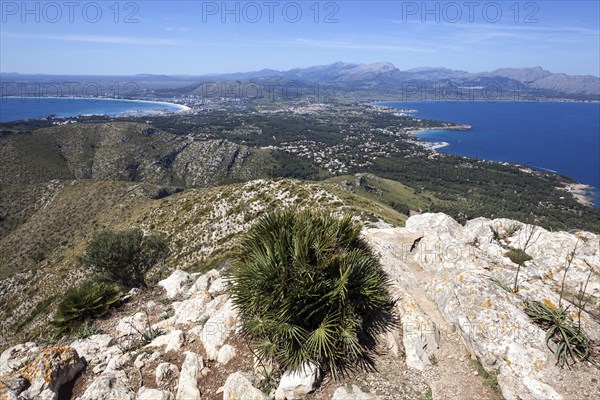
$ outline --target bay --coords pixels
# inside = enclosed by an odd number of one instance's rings
[[[129,100],[115,99],[83,98],[64,97],[60,98],[54,97],[1,97],[0,102],[0,122],[6,122],[29,119],[37,119],[52,116],[63,118],[81,115],[107,115],[111,116],[132,115],[145,115],[160,112],[174,112],[186,109],[186,107],[171,103],[163,102]]]
[[[421,138],[438,142],[446,142],[450,145],[436,150],[446,153],[489,160],[512,162],[566,175],[595,189],[591,196],[596,207],[600,207],[600,124],[600,103],[536,102],[432,102],[387,102],[378,104],[400,109],[416,110],[412,116],[471,125],[473,129],[466,131],[434,130],[416,134]]]

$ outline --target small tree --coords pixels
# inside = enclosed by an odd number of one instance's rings
[[[167,240],[161,235],[152,235],[144,236],[142,231],[138,228],[119,231],[105,231],[98,234],[89,244],[83,258],[83,264],[112,281],[117,282],[127,287],[145,286],[145,274],[151,266],[166,258],[168,251]]]
[[[396,321],[393,312],[394,304],[388,292],[389,282],[376,257],[360,236],[360,224],[354,224],[349,216],[338,218],[332,215],[288,210],[270,214],[260,219],[251,230],[243,242],[238,258],[229,273],[232,284],[232,296],[243,323],[243,333],[249,337],[252,346],[263,361],[274,361],[284,370],[299,370],[308,361],[335,375],[360,367],[367,369],[374,367],[371,352],[378,334],[391,328]]]

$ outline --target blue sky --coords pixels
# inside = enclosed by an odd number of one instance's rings
[[[600,2],[596,0],[584,1],[457,1],[453,2],[391,1],[254,1],[223,2],[181,1],[75,1],[72,6],[61,0],[53,2],[28,2],[25,9],[22,2],[1,0],[0,71],[25,73],[126,75],[142,73],[195,75],[256,70],[266,68],[287,69],[332,63],[338,61],[365,63],[389,61],[401,69],[429,66],[465,70],[471,72],[488,71],[501,67],[541,66],[553,72],[600,75]]]

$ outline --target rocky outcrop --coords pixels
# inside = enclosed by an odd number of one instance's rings
[[[379,400],[379,397],[363,392],[357,385],[352,385],[351,388],[341,387],[336,390],[333,395],[332,400]]]
[[[86,390],[80,400],[136,400],[136,394],[127,386],[126,382],[128,381],[127,376],[124,371],[111,371],[104,373],[94,380],[90,386]]]
[[[198,387],[198,381],[197,381],[204,366],[204,360],[197,354],[190,351],[186,352],[186,357],[181,369],[176,397],[176,400],[197,400],[201,399],[201,393]]]
[[[190,280],[190,275],[185,272],[180,270],[176,270],[167,278],[158,282],[158,285],[164,288],[167,293],[167,296],[171,299],[184,292],[187,291],[187,286]]]
[[[223,400],[235,400],[239,399],[252,400],[267,400],[270,398],[257,388],[253,386],[252,377],[239,372],[231,374],[227,379],[223,388]]]
[[[308,394],[314,391],[321,377],[321,371],[315,364],[304,364],[300,371],[286,371],[282,376],[275,394],[276,400],[289,400],[302,399]]]
[[[227,283],[216,269],[200,275],[177,271],[162,281],[156,296],[149,300],[144,292],[130,292],[126,306],[102,324],[106,333],[72,341],[68,347],[43,347],[31,342],[9,348],[0,355],[0,394],[10,399],[55,399],[61,386],[70,381],[85,367],[79,400],[114,399],[132,399],[189,400],[214,397],[222,393],[224,399],[291,400],[309,397],[330,396],[335,400],[364,400],[395,399],[392,394],[399,391],[385,379],[407,382],[408,376],[417,377],[416,384],[425,386],[414,398],[430,396],[436,400],[459,398],[488,398],[478,373],[470,364],[478,362],[496,378],[502,394],[507,400],[573,399],[582,394],[594,399],[599,390],[588,386],[597,377],[597,369],[583,361],[571,371],[555,366],[555,356],[545,343],[545,332],[524,313],[524,301],[535,300],[557,307],[560,301],[576,312],[572,294],[582,290],[595,305],[600,301],[600,253],[597,236],[586,232],[551,232],[514,221],[477,218],[463,226],[444,214],[424,214],[409,218],[405,228],[383,227],[363,229],[363,236],[380,257],[381,263],[391,282],[390,288],[401,323],[382,336],[383,352],[376,355],[376,366],[383,361],[390,363],[382,374],[372,373],[367,381],[354,381],[332,387],[326,378],[321,389],[322,372],[312,363],[297,372],[286,371],[278,381],[274,379],[280,372],[274,363],[262,363],[244,346],[240,346],[238,316],[227,289]],[[524,249],[531,258],[520,270],[517,293],[506,288],[513,286],[517,267],[506,254],[508,248]],[[592,340],[600,340],[600,326],[594,316],[581,310],[581,324]],[[570,296],[558,296],[563,283]],[[257,386],[275,388],[264,394]],[[143,338],[143,332],[152,332],[152,338]],[[399,374],[398,366],[406,368]]]
[[[565,260],[573,253],[573,259],[565,283],[566,288],[575,293],[584,287],[579,285],[590,272],[596,281],[586,287],[586,294],[597,300],[600,294],[597,287],[599,266],[598,236],[586,233],[549,232],[543,229],[507,220],[490,220],[482,218],[468,222],[464,227],[445,214],[424,214],[409,218],[405,228],[365,230],[365,236],[382,258],[383,266],[391,277],[397,292],[405,294],[398,304],[403,323],[403,342],[409,366],[422,369],[428,365],[427,354],[436,343],[436,329],[458,334],[463,341],[465,348],[478,358],[487,370],[497,372],[499,384],[505,399],[557,399],[568,398],[569,387],[555,378],[563,373],[555,364],[555,356],[545,344],[545,331],[533,323],[525,313],[523,304],[527,300],[535,300],[558,306],[559,292],[566,267]],[[517,267],[505,255],[509,247],[524,249],[533,258],[521,268],[517,294],[504,289],[513,285]],[[591,339],[597,340],[600,326],[586,311],[581,311],[581,322]],[[579,371],[590,380],[595,372],[594,368],[582,363]],[[493,238],[492,227],[498,233],[499,241]]]
[[[8,372],[0,376],[0,396],[17,397],[23,400],[36,399],[53,400],[58,397],[58,391],[62,385],[73,380],[78,373],[84,368],[85,364],[74,349],[67,347],[53,347],[43,351],[34,359],[21,368],[13,372]],[[10,362],[10,355],[14,355],[14,350],[10,349],[2,359]]]

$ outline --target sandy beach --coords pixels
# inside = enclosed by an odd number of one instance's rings
[[[565,183],[565,187],[559,188],[561,190],[565,190],[572,194],[575,199],[580,203],[586,206],[592,207],[594,205],[592,199],[588,195],[592,192],[593,187],[589,185],[578,183]]]

